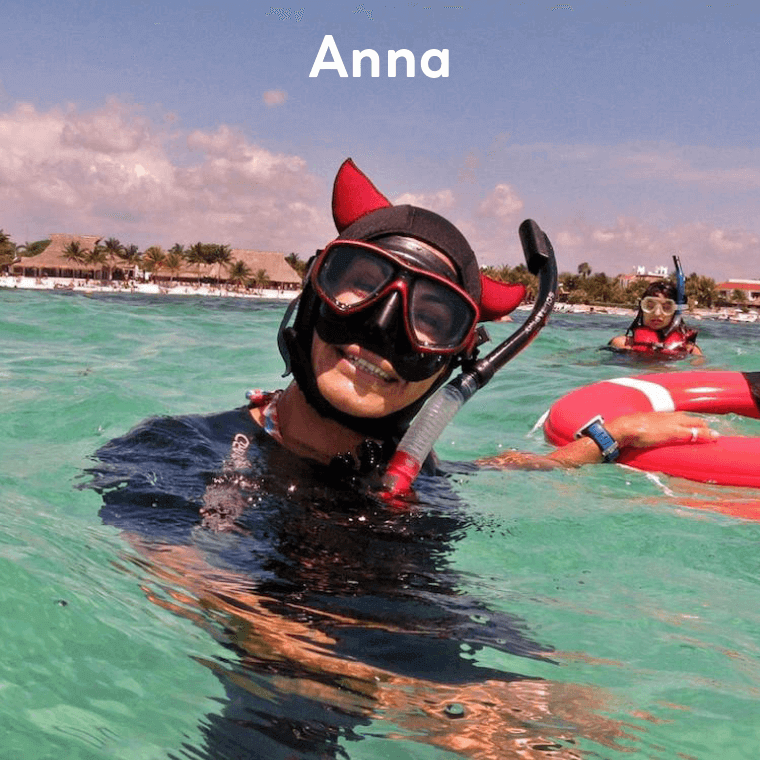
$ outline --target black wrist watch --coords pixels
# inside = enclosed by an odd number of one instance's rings
[[[602,454],[602,461],[606,463],[614,462],[620,454],[620,450],[617,442],[607,430],[604,426],[604,421],[601,415],[597,415],[579,429],[575,434],[575,440],[585,435],[595,442],[599,448]]]

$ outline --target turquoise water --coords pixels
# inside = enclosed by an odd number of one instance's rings
[[[0,706],[3,758],[145,758],[204,757],[204,728],[224,711],[227,693],[216,671],[227,666],[245,674],[246,660],[228,647],[229,621],[199,602],[204,592],[177,572],[170,552],[145,551],[100,518],[101,496],[82,487],[94,451],[150,416],[215,413],[241,405],[245,388],[281,388],[281,363],[273,339],[285,305],[247,300],[85,295],[0,290],[2,420],[0,424],[0,590],[2,596]],[[452,484],[466,512],[446,559],[461,598],[482,600],[490,616],[515,616],[533,640],[554,650],[550,661],[523,657],[489,646],[459,653],[477,667],[523,675],[522,686],[475,682],[448,689],[400,681],[363,697],[363,718],[338,742],[339,756],[360,760],[371,758],[511,757],[515,746],[504,737],[546,737],[586,758],[755,758],[760,737],[760,524],[720,514],[717,507],[756,495],[700,488],[619,468],[599,466],[571,472],[479,472],[453,476]],[[506,448],[548,450],[534,424],[554,399],[573,388],[603,378],[642,372],[596,350],[628,322],[611,315],[555,315],[535,342],[465,407],[436,448],[443,459],[468,460]],[[760,370],[760,325],[702,322],[700,341],[711,369]],[[337,690],[315,691],[315,679],[294,672],[284,687],[282,675],[250,680],[276,696],[308,693],[336,709]],[[716,426],[760,435],[757,421],[720,418]],[[567,756],[534,742],[526,757]],[[357,656],[333,663],[350,680]],[[356,708],[358,691],[347,686],[339,696]],[[444,716],[438,707],[453,704],[465,717]],[[509,324],[490,329],[496,339],[509,333]]]

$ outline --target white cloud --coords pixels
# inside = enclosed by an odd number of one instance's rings
[[[510,185],[500,182],[478,206],[477,213],[478,217],[492,217],[504,221],[513,221],[522,211],[524,207],[524,203],[515,190]]]
[[[588,262],[594,271],[602,271],[610,275],[633,272],[639,264],[650,271],[661,265],[673,269],[672,255],[679,255],[686,273],[696,272],[720,279],[731,277],[757,277],[760,269],[760,236],[748,231],[719,229],[701,222],[682,223],[663,230],[640,220],[621,217],[611,226],[599,227],[583,222],[576,222],[556,233],[553,241],[561,271],[575,271],[579,262]]]
[[[428,209],[437,213],[444,215],[454,207],[455,203],[455,197],[453,193],[450,189],[444,189],[439,191],[430,193],[405,193],[399,196],[393,201],[394,205],[408,204]]]
[[[41,238],[52,232],[76,232],[119,237],[124,242],[142,245],[216,241],[242,247],[307,252],[333,234],[326,188],[309,171],[302,157],[271,152],[249,140],[242,132],[224,124],[211,133],[197,130],[185,136],[152,121],[137,108],[111,99],[102,107],[85,113],[70,107],[39,111],[26,103],[0,115],[0,206],[4,211],[0,225],[19,240]]]
[[[286,101],[288,96],[287,92],[279,90],[270,90],[265,92],[262,97],[265,104],[270,107],[283,105]]]
[[[112,100],[88,112],[69,105],[41,111],[26,103],[0,113],[0,226],[18,242],[42,238],[53,232],[100,234],[144,246],[202,241],[307,254],[335,235],[330,216],[329,189],[333,176],[317,178],[301,156],[274,152],[251,140],[241,128],[223,124],[211,131],[182,132],[168,114],[150,119],[139,107]],[[482,264],[515,264],[523,260],[517,229],[524,216],[533,216],[552,238],[561,271],[575,271],[583,261],[611,276],[637,267],[671,266],[673,253],[680,255],[685,269],[716,277],[760,277],[760,234],[752,231],[755,192],[747,192],[742,212],[736,211],[742,190],[752,183],[758,160],[753,151],[737,151],[721,163],[715,152],[669,146],[509,146],[505,165],[497,165],[504,152],[492,157],[497,181],[479,195],[476,185],[399,195],[394,203],[409,203],[437,211],[457,225],[468,238]],[[653,194],[669,184],[670,196],[678,183],[693,188],[678,207]],[[730,212],[709,222],[703,211],[719,203]],[[388,177],[373,177],[381,191]],[[654,177],[637,185],[636,174]],[[691,198],[708,199],[692,207]]]

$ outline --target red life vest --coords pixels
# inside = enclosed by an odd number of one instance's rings
[[[695,342],[697,331],[689,328],[679,327],[673,330],[663,338],[659,331],[641,326],[634,329],[628,338],[626,347],[630,350],[642,353],[656,353],[660,355],[674,357],[689,354],[689,345]]]

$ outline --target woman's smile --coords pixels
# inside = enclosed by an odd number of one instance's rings
[[[343,359],[354,367],[358,375],[368,374],[373,380],[378,380],[388,383],[400,382],[400,378],[392,374],[392,370],[390,363],[356,345],[350,345],[348,346],[334,346],[335,350],[342,355]],[[391,371],[387,371],[387,367]]]
[[[359,417],[381,417],[397,412],[418,400],[431,388],[445,368],[438,371],[432,377],[419,381],[408,381],[403,379],[388,360],[357,344],[333,344],[324,342],[315,332],[312,345],[312,365],[320,393],[332,406],[347,414]]]

